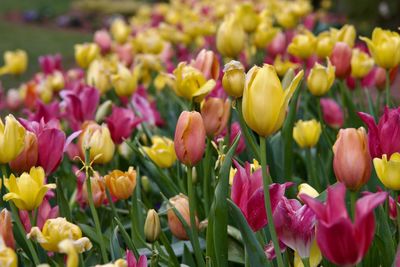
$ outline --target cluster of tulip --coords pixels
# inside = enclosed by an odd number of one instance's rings
[[[1,108],[12,112],[0,124],[1,205],[0,224],[0,266],[76,266],[181,266],[296,266],[400,266],[395,254],[400,238],[399,192],[400,188],[400,110],[391,89],[400,61],[400,34],[376,27],[371,39],[357,36],[355,27],[351,25],[314,32],[330,20],[326,9],[314,10],[309,0],[285,1],[197,1],[175,0],[170,3],[145,6],[128,22],[121,18],[114,19],[109,28],[97,31],[91,43],[77,44],[75,50],[76,68],[63,69],[61,55],[48,55],[38,58],[42,70],[18,88],[6,90],[0,102]],[[0,73],[5,78],[23,73],[28,65],[26,51],[6,51]],[[329,8],[330,1],[322,1],[322,8]]]

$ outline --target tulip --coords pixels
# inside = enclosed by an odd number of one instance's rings
[[[350,47],[345,43],[341,42],[337,42],[339,43],[336,43],[331,54],[330,59],[330,60],[335,67],[335,71],[336,77],[340,78],[341,79],[345,78],[350,74],[351,70],[351,65],[352,51]]]
[[[347,44],[348,46],[352,48],[354,46],[356,35],[356,31],[354,26],[346,24],[342,28],[338,30],[338,29],[331,28],[331,34],[334,40],[336,40],[336,42],[343,42]]]
[[[389,157],[396,152],[400,152],[400,127],[399,123],[400,117],[400,108],[390,109],[386,107],[382,116],[379,120],[379,122],[377,126],[374,119],[371,115],[365,113],[359,112],[358,114],[360,117],[368,127],[368,139],[369,147],[372,158],[381,158],[384,153]]]
[[[147,240],[152,243],[153,242],[157,240],[159,235],[160,235],[161,229],[160,222],[158,214],[154,209],[150,209],[147,214],[147,215],[144,226],[144,232],[146,239]]]
[[[29,171],[31,167],[35,166],[38,160],[38,141],[36,136],[34,133],[27,131],[25,137],[25,142],[23,150],[14,160],[10,161],[10,168],[15,172],[20,173]]]
[[[311,197],[315,198],[319,196],[319,195],[318,191],[313,188],[313,187],[306,183],[303,183],[298,186],[298,194],[297,196],[300,200],[300,195],[303,194],[305,194]]]
[[[246,32],[251,33],[255,31],[259,22],[259,17],[252,3],[248,2],[246,2],[239,5],[236,10],[236,17],[243,27],[243,28]]]
[[[54,219],[48,219],[45,223],[42,230],[37,227],[33,227],[27,237],[34,240],[38,242],[43,249],[49,252],[61,252],[59,246],[60,243],[65,240],[70,240],[76,248],[82,248],[82,252],[92,247],[90,240],[86,237],[82,237],[82,232],[80,228],[76,225],[67,221],[65,218],[58,217]]]
[[[245,168],[244,168],[235,162],[237,170],[233,180],[231,195],[233,201],[241,210],[248,223],[253,231],[256,232],[266,226],[268,222],[265,208],[263,184],[262,177],[261,168],[259,168],[252,173],[249,163],[246,163]],[[284,195],[286,187],[288,187],[291,183],[286,183],[284,184],[272,184],[269,186],[271,203],[273,213]]]
[[[274,60],[273,64],[278,75],[282,77],[291,69],[295,70],[295,69],[299,68],[300,65],[293,62],[287,59],[283,60],[282,61],[281,55],[277,55]]]
[[[340,130],[336,141],[333,147],[334,156],[333,163],[334,172],[336,176],[337,180],[345,184],[347,188],[356,191],[369,180],[371,173],[371,157],[369,152],[367,135],[365,129],[362,127],[358,129],[352,128],[342,129]]]
[[[178,66],[173,72],[176,78],[176,94],[187,99],[191,102],[193,100],[197,102],[201,102],[207,94],[209,94],[215,86],[215,80],[206,80],[205,76],[201,72],[201,71],[193,67],[189,66],[184,62],[180,62]]]
[[[245,74],[243,65],[238,61],[231,60],[229,63],[225,64],[223,72],[224,72],[223,78],[222,81],[223,88],[227,94],[233,97],[241,97],[243,94],[244,87],[245,81]]]
[[[132,251],[128,250],[127,249],[126,255],[126,259],[128,266],[129,267],[146,267],[148,266],[147,261],[147,257],[144,255],[140,255],[138,260],[137,261]]]
[[[239,19],[232,14],[226,16],[224,20],[219,27],[217,33],[216,38],[216,42],[217,50],[224,56],[234,58],[238,56],[238,54],[244,49],[246,35],[242,24]]]
[[[111,75],[111,83],[116,93],[119,97],[124,97],[124,96],[128,97],[130,96],[136,91],[137,87],[137,74],[132,72],[122,64],[118,64],[117,72],[115,74]]]
[[[188,240],[189,238],[181,221],[180,221],[173,208],[175,208],[180,214],[188,226],[192,227],[190,222],[189,201],[187,197],[183,194],[179,194],[169,200],[170,207],[168,209],[167,213],[168,221],[168,225],[172,234],[177,238],[181,240]],[[199,224],[197,216],[195,216],[195,227],[198,228]]]
[[[135,47],[138,52],[138,53],[149,54],[160,54],[163,50],[164,46],[164,42],[159,33],[154,29],[148,29],[138,33],[135,37],[134,44],[135,42],[136,47]]]
[[[4,208],[0,213],[0,239],[2,239],[7,247],[11,248],[15,248],[15,241],[13,233],[13,227],[11,219],[11,214],[8,210]]]
[[[95,32],[94,37],[94,41],[100,48],[102,53],[104,54],[110,51],[112,43],[112,40],[110,35],[108,31],[106,30],[99,30]]]
[[[282,32],[278,32],[267,48],[268,53],[272,55],[273,56],[275,56],[279,54],[283,55],[286,51],[287,41],[287,36]]]
[[[231,129],[230,134],[231,132],[230,139],[230,144],[232,145],[238,134],[241,134],[239,139],[235,153],[238,154],[242,153],[246,148],[246,145],[244,137],[242,133],[240,125],[238,122],[235,122],[231,124]]]
[[[106,118],[105,121],[111,134],[112,141],[116,144],[121,144],[125,139],[129,139],[132,133],[135,129],[142,121],[142,119],[137,117],[131,109],[124,108],[113,106],[111,115]]]
[[[295,77],[287,88],[283,89],[280,81],[273,66],[265,64],[263,67],[254,66],[246,75],[246,84],[243,96],[243,117],[249,127],[263,137],[270,136],[281,128],[285,117],[289,101],[303,76],[303,71],[300,71]]]
[[[10,114],[5,118],[5,125],[0,118],[0,162],[2,164],[10,162],[14,159],[23,151],[24,147],[26,130],[24,128],[14,117],[14,116]]]
[[[19,75],[25,72],[27,68],[28,62],[28,58],[27,53],[23,50],[17,50],[13,51],[6,51],[4,54],[4,66],[0,67],[0,76],[6,74]]]
[[[343,126],[344,120],[344,115],[342,110],[339,104],[332,99],[328,98],[321,98],[320,101],[321,108],[322,110],[323,118],[326,124],[333,128],[340,128]]]
[[[298,17],[292,10],[288,9],[284,8],[286,9],[280,10],[280,12],[276,12],[275,17],[279,25],[286,29],[291,29],[298,25]]]
[[[59,208],[58,206],[52,207],[51,206],[49,202],[45,197],[43,201],[41,204],[38,208],[38,211],[36,226],[38,226],[41,230],[48,219],[52,219],[58,217],[59,215]],[[23,224],[26,232],[30,232],[32,226],[31,224],[29,212],[25,211],[19,211],[19,214],[21,221]]]
[[[104,177],[106,185],[112,196],[120,200],[124,200],[129,198],[132,195],[136,185],[136,171],[130,166],[127,172],[123,172],[119,170],[115,170],[110,173]]]
[[[92,195],[94,204],[95,207],[99,207],[103,204],[106,199],[106,195],[104,179],[100,176],[98,172],[95,172],[92,177],[90,177]],[[81,200],[83,204],[85,204],[89,203],[89,197],[86,179],[85,177],[84,180],[82,187],[81,196]]]
[[[321,252],[315,240],[314,241],[311,246],[310,255],[309,259],[310,267],[318,267],[321,261],[322,261],[322,257]],[[294,267],[304,267],[302,260],[297,252],[298,251],[295,251],[294,262]]]
[[[150,147],[143,147],[144,150],[147,155],[158,167],[163,168],[169,168],[175,163],[176,159],[176,155],[173,141],[165,137],[155,136],[153,136],[151,142],[152,140],[152,146]]]
[[[360,39],[367,43],[368,48],[377,65],[383,68],[387,69],[391,69],[399,65],[400,61],[400,36],[397,32],[393,32],[388,30],[383,30],[380,28],[375,28],[372,34],[372,39],[361,37]]]
[[[107,91],[111,89],[112,86],[109,75],[110,77],[111,70],[109,64],[106,60],[102,59],[95,59],[90,65],[87,71],[87,75],[86,80],[88,85],[93,87],[95,88],[102,94],[106,93]]]
[[[272,27],[271,23],[269,22],[261,22],[258,26],[254,34],[254,44],[257,48],[261,49],[265,49],[265,47],[271,43],[280,31],[280,29],[276,27]]]
[[[293,129],[293,137],[297,144],[302,148],[310,148],[315,146],[318,142],[321,132],[321,124],[314,119],[313,120],[305,121],[300,120],[296,122],[295,126]]]
[[[321,59],[325,59],[325,58],[330,56],[334,47],[335,43],[334,39],[332,38],[328,32],[323,32],[319,34],[317,38],[316,51],[317,56]]]
[[[115,41],[116,41],[120,44],[125,43],[127,40],[129,36],[131,31],[129,26],[127,25],[123,19],[119,18],[116,18],[112,23],[110,29],[111,34]]]
[[[218,59],[216,55],[213,51],[210,50],[202,49],[197,56],[195,60],[192,60],[191,64],[190,65],[201,71],[206,79],[211,79],[218,80],[218,79],[220,72],[220,65]]]
[[[40,56],[38,60],[42,71],[45,74],[51,74],[56,71],[61,71],[62,69],[61,63],[62,59],[62,58],[61,54],[56,54],[52,55],[48,55]]]
[[[9,267],[17,267],[18,265],[18,258],[15,252],[12,248],[7,247],[1,239],[0,240],[0,266]]]
[[[75,59],[77,63],[80,67],[85,69],[89,67],[90,63],[99,55],[100,50],[98,46],[94,43],[85,43],[83,44],[76,44],[75,47]]]
[[[211,97],[206,99],[203,103],[201,107],[201,115],[203,120],[206,133],[209,136],[215,136],[222,132],[222,130],[226,127],[230,114],[231,103],[228,99],[224,100],[220,98]]]
[[[206,133],[201,115],[197,112],[193,112],[183,111],[179,117],[177,123],[174,140],[174,144],[175,150],[177,157],[182,163],[186,165],[193,166],[197,164],[202,158],[205,150],[205,137]]]
[[[359,49],[353,49],[351,61],[351,73],[352,77],[357,78],[362,78],[366,76],[370,71],[374,65],[374,61],[372,58],[371,59],[367,53],[363,52]]]
[[[315,96],[321,96],[327,93],[332,86],[335,79],[335,67],[333,67],[329,59],[328,60],[327,59],[328,63],[327,67],[325,67],[316,62],[315,64],[311,70],[307,79],[307,86],[310,92]]]
[[[78,253],[81,253],[90,249],[91,249],[92,245],[90,241],[77,243],[69,239],[64,239],[58,244],[59,252],[60,253],[66,254],[66,259],[65,266],[68,267],[78,267],[79,265],[79,257]]]
[[[383,90],[385,89],[386,77],[386,72],[383,68],[375,66],[376,67],[373,67],[371,71],[362,79],[361,84],[364,87],[371,87],[375,86],[378,90]]]
[[[373,162],[378,177],[383,184],[388,188],[394,190],[400,190],[400,153],[396,152],[391,155],[388,162],[386,154],[382,155],[382,158],[374,158]]]
[[[315,36],[309,31],[308,30],[304,30],[304,32],[295,36],[292,41],[289,45],[287,49],[288,53],[292,55],[300,58],[304,60],[305,59],[309,58],[315,51],[317,40]]]
[[[84,156],[86,148],[90,148],[90,160],[100,164],[105,164],[111,161],[113,157],[115,149],[115,146],[112,140],[110,132],[106,125],[101,126],[93,122],[88,122],[83,125],[83,131],[79,138],[80,151],[82,159]]]
[[[9,110],[14,111],[18,110],[21,105],[23,101],[23,100],[20,93],[17,89],[10,89],[7,91],[6,100],[6,105]]]
[[[316,237],[317,243],[324,257],[333,263],[340,266],[353,266],[360,262],[367,252],[372,242],[375,232],[375,220],[373,214],[374,209],[385,201],[388,194],[385,192],[374,193],[363,197],[357,200],[355,210],[355,218],[353,223],[346,210],[345,198],[346,188],[344,184],[340,183],[335,186],[328,187],[326,204],[322,204],[319,200],[313,198],[306,195],[301,195],[301,199],[305,203],[314,211],[317,218],[316,233]]]

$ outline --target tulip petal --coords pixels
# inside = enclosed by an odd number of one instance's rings
[[[379,133],[378,128],[373,117],[370,115],[366,113],[362,112],[357,112],[358,116],[362,119],[367,126],[368,128],[368,141],[370,152],[372,158],[379,157],[383,154],[382,153],[379,137]]]

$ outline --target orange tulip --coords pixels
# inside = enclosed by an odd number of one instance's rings
[[[201,115],[203,119],[205,129],[208,136],[214,136],[219,134],[226,126],[229,118],[230,112],[230,101],[219,98],[210,97],[204,101],[201,107]]]
[[[188,240],[189,238],[187,234],[183,225],[174,211],[172,207],[174,207],[178,211],[185,221],[190,228],[191,224],[190,221],[189,202],[188,197],[182,194],[180,194],[168,200],[172,206],[168,210],[167,214],[168,218],[168,224],[172,234],[177,238],[181,240]],[[196,227],[200,226],[199,225],[198,219],[196,215],[195,221],[196,219]]]

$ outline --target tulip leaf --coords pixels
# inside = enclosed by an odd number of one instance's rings
[[[61,216],[66,218],[68,221],[72,221],[72,217],[70,211],[69,205],[67,200],[64,194],[63,187],[61,182],[61,178],[57,177],[56,178],[56,188],[57,202],[59,207],[59,211]]]
[[[114,261],[122,257],[122,253],[121,248],[119,244],[118,235],[118,226],[116,226],[113,231],[112,238],[111,236],[110,243],[111,254],[113,261]]]
[[[194,260],[190,251],[189,250],[186,245],[184,245],[183,260],[182,258],[183,263],[188,265],[189,266],[196,266],[196,264]]]
[[[363,125],[363,123],[359,116],[357,114],[355,105],[349,94],[349,90],[347,89],[344,81],[340,81],[339,87],[342,95],[342,99],[343,105],[347,107],[348,118],[345,124],[345,126],[349,127],[353,127],[355,128],[359,127]]]
[[[378,247],[381,255],[380,256],[382,266],[390,266],[391,262],[395,257],[396,251],[395,245],[390,227],[388,221],[389,218],[382,205],[381,205],[375,210],[377,222],[376,233],[375,238],[373,243],[378,242],[379,246]]]
[[[250,228],[240,209],[239,209],[235,203],[230,200],[228,200],[229,207],[229,211],[231,216],[236,223],[242,235],[243,240],[245,248],[249,258],[250,266],[270,266],[269,262],[268,262],[264,252],[257,239],[254,232]]]

